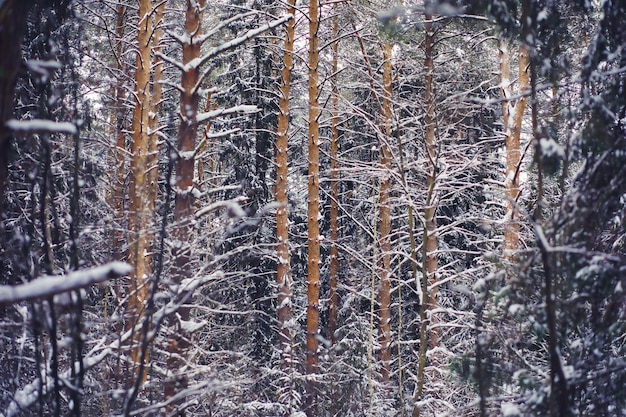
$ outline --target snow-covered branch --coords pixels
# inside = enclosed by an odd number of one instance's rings
[[[178,289],[176,296],[158,310],[152,317],[152,323],[158,323],[178,310],[199,287],[211,281],[222,279],[225,275],[219,270],[210,274],[183,281]],[[14,417],[21,411],[28,409],[39,399],[39,390],[45,395],[53,389],[54,383],[53,378],[47,378],[45,384],[41,387],[41,380],[38,377],[13,394],[12,400],[4,413],[0,410],[0,417]],[[135,334],[139,333],[144,325],[141,320],[137,325],[126,331],[108,345],[104,345],[104,339],[84,355],[83,367],[86,372],[104,360],[107,356],[116,352]],[[125,271],[122,275],[130,272],[130,266],[120,262],[113,262],[106,265],[88,270],[76,272],[67,276],[91,271],[95,277],[97,270],[107,270],[118,272]],[[72,373],[72,369],[67,369],[59,375],[59,379],[69,379]],[[155,332],[154,330],[148,334],[149,342],[154,338]],[[74,366],[78,366],[77,362]]]
[[[77,132],[76,126],[72,123],[66,122],[56,122],[48,120],[37,119],[27,120],[21,120],[11,119],[6,122],[6,127],[15,132],[28,133],[49,133],[76,134]]]
[[[210,60],[224,52],[234,48],[252,39],[266,31],[272,29],[285,23],[294,18],[292,14],[287,14],[287,15],[266,24],[255,29],[251,29],[241,36],[240,36],[222,44],[208,51],[206,54],[191,61],[185,65],[185,69],[193,67],[198,68]]]
[[[81,288],[113,278],[120,277],[126,275],[132,271],[131,266],[125,263],[119,262],[112,262],[105,265],[89,269],[73,272],[63,276],[48,276],[40,277],[30,282],[24,284],[13,286],[4,285],[0,287],[0,305],[12,304],[27,300],[31,300],[46,297]]]
[[[239,203],[245,201],[245,198],[240,196],[234,199],[225,201],[219,201],[211,204],[199,210],[195,213],[195,217],[199,218],[216,210],[225,208],[228,209],[229,215],[231,217],[240,218],[245,217],[245,213],[241,207]]]
[[[232,17],[221,22],[214,27],[206,33],[199,37],[196,42],[201,44],[211,37],[215,35],[220,31],[225,28],[230,26],[234,22],[243,20],[245,18],[258,13],[257,11],[250,11],[245,13],[239,14]]]
[[[223,108],[203,113],[199,113],[197,116],[197,122],[200,123],[210,120],[219,116],[221,116],[239,113],[254,113],[260,111],[257,107],[253,105],[240,105],[228,108]]]

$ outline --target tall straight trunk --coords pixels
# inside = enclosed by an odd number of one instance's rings
[[[318,0],[309,0],[309,69],[308,86],[309,90],[308,139],[308,257],[307,265],[308,275],[307,302],[307,353],[306,370],[308,374],[317,374],[318,364],[319,305],[320,267],[319,207],[319,118],[320,113],[319,102],[319,77],[318,73],[319,53],[319,41],[318,37],[319,21],[319,13]],[[316,386],[311,380],[307,387],[308,391],[307,400],[307,416],[312,417],[316,416],[315,409]]]
[[[193,234],[193,216],[195,209],[194,182],[194,170],[196,139],[198,131],[197,115],[200,98],[196,87],[199,81],[200,72],[197,66],[192,64],[193,60],[199,58],[201,45],[198,38],[202,36],[201,22],[206,3],[206,0],[187,0],[184,28],[184,38],[182,42],[182,63],[184,68],[182,72],[180,106],[180,121],[177,145],[178,156],[176,161],[174,221],[175,226],[172,232],[172,237],[176,244],[172,252],[173,262],[172,281],[176,284],[181,284],[183,280],[192,276],[193,262],[191,255],[191,241]],[[178,310],[177,314],[180,319],[172,329],[174,335],[169,342],[170,357],[168,359],[168,369],[175,373],[165,384],[165,398],[172,398],[179,392],[187,387],[188,381],[184,373],[177,371],[183,368],[191,337],[180,324],[180,321],[189,321],[191,308],[187,305],[183,305]],[[175,402],[170,406],[171,410],[176,409],[176,414],[183,415],[185,410],[178,409],[179,405]]]
[[[334,345],[336,341],[336,335],[338,315],[338,296],[337,291],[339,268],[339,256],[338,243],[339,235],[338,230],[339,172],[338,151],[339,131],[338,127],[339,121],[339,94],[337,81],[338,63],[338,47],[339,43],[338,36],[339,32],[338,27],[338,4],[334,2],[333,9],[332,45],[331,106],[331,135],[330,139],[331,165],[330,175],[331,183],[330,197],[331,201],[330,210],[330,236],[331,242],[329,272],[329,321],[328,326],[331,343]]]
[[[159,138],[158,134],[159,124],[159,116],[162,106],[162,99],[163,61],[158,55],[162,50],[161,42],[163,35],[163,29],[162,24],[165,13],[167,2],[160,2],[156,8],[154,14],[154,33],[152,39],[154,58],[152,80],[151,109],[149,128],[148,163],[147,181],[149,198],[148,203],[148,212],[151,217],[154,217],[155,209],[158,193],[158,172]]]
[[[426,105],[425,126],[425,142],[428,159],[428,173],[426,182],[427,198],[425,211],[426,233],[426,258],[428,282],[432,289],[428,294],[428,307],[432,310],[438,305],[438,289],[434,285],[437,281],[436,273],[438,266],[438,257],[437,253],[438,245],[436,211],[436,204],[435,191],[437,176],[436,168],[437,162],[435,100],[433,76],[434,70],[434,33],[431,15],[425,15],[425,101]],[[429,345],[435,348],[438,344],[438,331],[429,330]],[[435,319],[430,317],[431,325]]]
[[[519,243],[519,216],[517,207],[519,195],[519,174],[521,159],[520,138],[523,118],[527,100],[525,96],[519,97],[513,105],[510,100],[513,94],[512,83],[510,79],[510,58],[509,46],[506,40],[499,40],[501,95],[503,100],[503,122],[505,129],[506,166],[505,193],[504,253],[504,259],[512,260]],[[518,81],[517,96],[527,93],[529,83],[529,51],[526,45],[520,44],[518,52]]]
[[[380,147],[380,162],[383,173],[383,178],[380,184],[379,195],[380,202],[379,237],[380,251],[381,249],[380,282],[378,291],[379,341],[380,345],[379,358],[382,366],[381,373],[381,381],[386,385],[389,381],[391,353],[390,346],[391,329],[390,320],[390,296],[391,286],[390,281],[391,259],[391,241],[390,237],[391,225],[391,210],[390,203],[391,179],[390,175],[391,167],[391,153],[389,147],[389,143],[392,137],[392,113],[393,109],[392,98],[392,73],[393,69],[392,58],[392,45],[389,40],[383,47],[383,130],[384,136],[381,140]]]
[[[152,78],[146,99],[148,103],[148,117],[147,128],[142,127],[142,139],[147,141],[139,148],[134,146],[133,155],[137,153],[142,154],[142,158],[133,158],[131,164],[133,171],[131,186],[137,191],[138,177],[142,181],[141,195],[135,195],[140,201],[138,207],[139,211],[135,217],[138,223],[134,225],[138,237],[131,248],[133,264],[141,265],[144,272],[142,286],[138,290],[139,297],[135,300],[138,304],[137,311],[145,306],[149,289],[149,277],[151,273],[153,245],[155,240],[154,229],[154,221],[158,188],[158,137],[156,133],[158,128],[158,114],[161,106],[162,94],[162,87],[160,82],[163,77],[162,61],[156,57],[152,64],[148,65]],[[162,2],[157,7],[152,17],[152,5],[149,12],[148,20],[154,19],[148,33],[149,38],[148,57],[151,50],[158,53],[161,49],[160,44],[163,33],[161,22],[164,15],[166,2]],[[146,342],[140,339],[141,333],[137,333],[131,355],[135,364],[148,361],[149,349],[142,349],[141,344]],[[144,382],[147,377],[146,366],[141,377]],[[135,323],[140,319],[138,314],[135,318]]]
[[[438,344],[438,333],[431,328],[435,320],[429,313],[437,306],[438,292],[435,285],[437,281],[436,273],[438,265],[438,258],[437,253],[438,243],[436,231],[437,227],[436,216],[436,199],[435,190],[437,175],[436,169],[437,161],[436,126],[434,84],[433,78],[434,68],[434,53],[435,37],[431,14],[425,14],[425,37],[424,41],[425,61],[424,67],[425,71],[425,144],[427,159],[426,198],[425,202],[422,263],[422,298],[420,308],[420,345],[418,357],[418,364],[417,387],[414,398],[414,406],[412,416],[417,417],[421,416],[421,408],[419,402],[423,399],[423,395],[428,347],[435,348]]]
[[[276,200],[280,205],[276,213],[277,231],[277,253],[278,261],[276,278],[278,291],[277,306],[280,346],[282,358],[281,364],[284,369],[290,368],[293,344],[293,335],[289,325],[292,315],[291,299],[292,293],[292,280],[290,266],[290,258],[288,234],[288,147],[289,125],[289,108],[291,81],[291,74],[293,66],[293,55],[295,32],[295,19],[291,19],[287,24],[286,29],[284,46],[283,67],[281,73],[282,79],[280,92],[276,147],[276,184],[275,188]],[[295,15],[295,0],[289,0],[288,7],[288,13]]]
[[[111,124],[114,130],[115,140],[112,153],[115,169],[111,193],[111,204],[115,221],[115,229],[113,233],[113,249],[115,259],[121,261],[123,257],[124,233],[125,204],[126,148],[124,105],[125,96],[124,77],[126,70],[122,56],[124,52],[123,43],[127,9],[125,5],[119,4],[116,10],[115,37],[115,53],[117,76],[112,92],[114,102],[113,107]]]
[[[133,113],[132,128],[132,148],[130,192],[130,215],[129,219],[130,239],[128,261],[134,268],[130,282],[128,327],[132,329],[140,320],[147,297],[148,289],[147,284],[150,273],[150,265],[145,255],[148,249],[148,239],[146,228],[146,210],[149,198],[146,180],[148,145],[149,117],[151,103],[150,98],[151,47],[152,23],[150,16],[152,9],[152,0],[140,0],[138,12],[139,21],[137,29],[138,49],[135,78],[136,86],[136,100]],[[139,332],[132,339],[132,357],[136,364],[139,359]]]

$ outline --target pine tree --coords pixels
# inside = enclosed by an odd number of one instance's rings
[[[311,0],[309,4],[309,46],[308,63],[309,67],[308,80],[308,208],[307,212],[308,236],[307,245],[308,249],[307,272],[307,351],[306,370],[308,374],[313,376],[318,370],[319,305],[320,279],[320,262],[319,201],[319,118],[320,115],[318,66],[319,62],[319,10],[317,0]],[[307,416],[311,417],[317,414],[316,393],[317,387],[312,378],[307,385]]]

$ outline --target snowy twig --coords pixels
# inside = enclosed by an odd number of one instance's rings
[[[157,311],[152,318],[154,323],[159,323],[177,311],[189,298],[197,288],[211,281],[221,279],[225,276],[222,271],[216,271],[210,274],[193,279],[185,280],[181,285],[175,297]],[[0,410],[0,417],[14,417],[21,411],[28,409],[39,399],[38,392],[40,388],[44,396],[53,388],[54,381],[49,377],[43,387],[40,386],[40,379],[36,378],[30,383],[15,392],[11,401],[4,414]],[[86,371],[101,363],[109,355],[119,350],[133,335],[138,333],[145,324],[142,320],[132,328],[127,330],[109,345],[99,344],[84,355],[83,366]],[[93,276],[97,275],[93,271],[109,267],[111,271],[115,269],[116,272],[125,271],[124,274],[130,272],[130,265],[118,262],[113,262],[104,266],[67,275],[66,278],[75,274],[92,272]],[[70,377],[72,370],[68,369],[59,375],[62,380]],[[147,340],[152,340],[156,334],[156,331],[151,331]],[[160,327],[155,324],[155,328]]]
[[[176,65],[184,71],[194,68],[199,68],[205,64],[210,60],[229,50],[233,49],[246,42],[258,36],[264,32],[270,30],[283,24],[294,18],[294,15],[289,14],[278,19],[268,23],[258,28],[249,30],[244,34],[236,38],[215,47],[202,56],[192,60],[184,66],[180,67],[183,64],[177,63]],[[194,90],[198,90],[203,80],[207,77],[210,72],[210,69],[205,69],[199,77],[199,83],[194,88]]]
[[[4,285],[0,286],[0,305],[12,304],[27,300],[42,298],[81,288],[113,278],[123,276],[131,272],[132,268],[127,264],[120,262],[113,262],[99,267],[73,272],[63,276],[44,276],[24,284],[13,286]]]

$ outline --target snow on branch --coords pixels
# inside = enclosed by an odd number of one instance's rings
[[[239,203],[245,201],[245,197],[240,196],[233,199],[224,201],[219,201],[211,204],[199,210],[195,213],[195,217],[199,218],[216,210],[224,208],[228,210],[229,217],[234,218],[240,218],[245,217],[245,213],[241,207]]]
[[[14,392],[8,407],[4,414],[0,411],[0,417],[14,417],[30,407],[39,399],[39,390],[44,396],[50,393],[54,386],[54,378],[47,378],[42,387],[40,378],[36,378],[31,382]],[[225,274],[219,270],[207,275],[185,280],[181,285],[178,294],[152,316],[152,323],[159,323],[177,311],[199,287],[211,281],[223,279]],[[115,338],[109,345],[105,345],[106,337],[89,351],[85,355],[83,361],[83,368],[86,372],[101,362],[109,355],[118,352],[133,335],[139,334],[145,323],[141,321],[132,328]],[[104,266],[74,273],[75,274],[104,269],[108,267],[119,272],[125,271],[123,275],[130,271],[130,266],[120,262],[113,262]],[[78,372],[78,363],[74,363],[75,370],[67,369],[58,375],[60,380],[69,380],[73,372]],[[156,331],[152,330],[147,337],[149,341],[153,340]],[[156,329],[159,325],[154,325]]]
[[[209,112],[201,113],[197,114],[197,122],[201,123],[219,116],[228,115],[238,113],[254,113],[260,111],[257,107],[253,105],[240,105],[232,107],[214,110]]]
[[[59,133],[72,135],[77,133],[76,127],[73,123],[65,122],[56,122],[48,120],[39,119],[25,120],[21,120],[11,119],[6,122],[6,127],[15,132],[28,133]]]
[[[93,268],[72,272],[63,276],[48,276],[40,277],[30,282],[24,284],[13,286],[4,285],[0,286],[0,305],[12,304],[27,300],[31,300],[46,297],[81,288],[113,278],[120,277],[126,275],[132,271],[130,265],[120,262],[112,262],[105,265]]]
[[[196,42],[199,43],[203,43],[208,39],[216,34],[223,29],[229,26],[234,22],[242,20],[245,18],[258,13],[257,11],[251,11],[243,13],[234,16],[221,22],[206,33],[199,37]]]
[[[204,55],[192,60],[183,67],[187,70],[194,68],[198,68],[208,61],[224,52],[234,48],[238,46],[268,30],[272,29],[285,23],[294,18],[292,14],[287,14],[287,15],[266,24],[255,29],[251,29],[241,36],[240,36],[222,44],[210,50]]]

